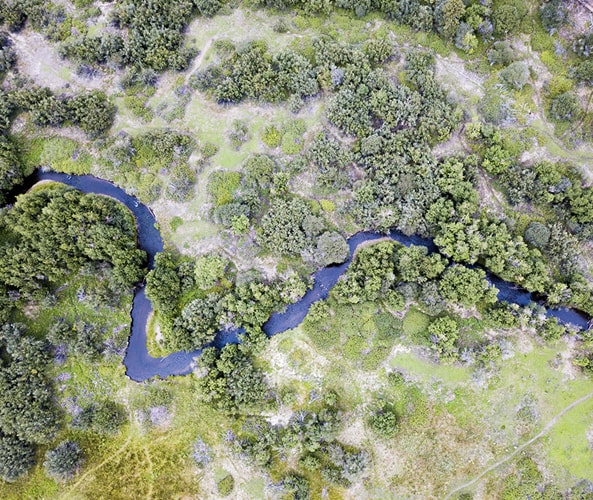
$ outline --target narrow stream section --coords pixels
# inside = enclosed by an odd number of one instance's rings
[[[127,375],[133,380],[140,382],[156,376],[184,375],[190,373],[194,365],[194,359],[201,354],[201,350],[190,352],[180,351],[162,358],[154,358],[149,355],[147,348],[147,321],[152,311],[152,304],[145,294],[144,284],[135,289],[131,314],[132,322],[130,338],[124,361]],[[356,249],[361,243],[382,239],[387,237],[404,245],[424,245],[432,252],[438,251],[432,240],[413,236],[408,236],[398,231],[393,231],[387,235],[374,232],[358,232],[349,239],[350,257],[346,262],[321,269],[313,275],[314,287],[307,292],[299,302],[289,305],[284,312],[274,313],[262,327],[268,337],[296,327],[303,321],[312,303],[327,297],[329,292],[349,266]],[[147,253],[149,270],[153,267],[155,254],[163,250],[163,243],[161,235],[156,225],[156,220],[150,209],[120,188],[109,182],[90,175],[70,175],[48,171],[44,172],[39,170],[26,180],[25,185],[20,188],[20,192],[24,192],[36,183],[44,180],[60,182],[75,188],[83,192],[109,196],[119,201],[131,210],[136,219],[138,238],[138,246]],[[545,305],[529,292],[488,273],[488,280],[499,289],[498,300],[525,306],[533,302]],[[547,316],[554,317],[564,324],[571,324],[581,329],[588,329],[590,317],[579,310],[564,308],[546,308]],[[212,345],[221,347],[229,343],[237,343],[242,330],[237,329],[229,331],[220,331]]]

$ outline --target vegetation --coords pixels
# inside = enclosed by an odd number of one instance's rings
[[[593,490],[590,442],[593,344],[587,321],[593,310],[591,243],[593,236],[593,190],[590,183],[593,63],[593,35],[581,7],[556,0],[430,1],[304,0],[231,3],[220,0],[122,0],[118,2],[13,0],[0,3],[0,475],[2,498],[204,498],[277,496],[282,498],[415,497],[587,498]],[[27,179],[36,168],[104,177],[138,198],[139,225],[120,202],[52,182],[30,187]],[[134,371],[135,342],[126,350],[132,320],[137,328],[146,321],[147,349],[156,359]],[[138,308],[143,285],[153,313]],[[160,376],[135,383],[144,369]],[[162,240],[145,240],[156,228]]]

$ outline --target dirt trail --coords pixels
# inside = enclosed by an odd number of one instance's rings
[[[191,76],[201,65],[213,41],[213,38],[209,38],[200,53],[195,59],[190,70],[188,71],[185,79],[185,83],[187,84]]]
[[[541,431],[515,450],[511,454],[490,466],[477,476],[452,490],[442,499],[447,500],[457,493],[473,485],[489,473],[512,459],[519,453],[549,432],[552,427],[568,412],[575,407],[593,397],[593,391],[580,398],[567,406],[551,420],[548,423]]]

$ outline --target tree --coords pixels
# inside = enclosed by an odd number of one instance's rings
[[[11,482],[16,480],[20,477],[27,473],[34,463],[35,448],[32,444],[21,440],[17,436],[7,435],[0,432],[0,476],[4,481]]]
[[[175,319],[171,332],[165,335],[165,342],[168,348],[175,350],[193,351],[202,347],[206,344],[213,340],[219,328],[219,320],[222,309],[222,304],[220,295],[216,294],[210,294],[206,297],[201,299],[195,299],[185,306],[182,310],[180,315]]]
[[[313,215],[310,207],[304,200],[297,198],[286,199],[277,197],[273,199],[268,213],[262,218],[261,225],[262,232],[260,237],[263,244],[271,250],[280,254],[297,255],[310,246],[311,240],[305,229],[306,225],[312,222]]]
[[[21,441],[29,443],[47,443],[53,439],[59,427],[59,414],[54,402],[54,396],[47,370],[50,360],[49,346],[46,342],[38,340],[26,335],[26,328],[20,324],[5,324],[0,329],[0,349],[3,353],[3,362],[0,366],[0,434],[18,437]]]
[[[458,337],[458,327],[457,323],[453,318],[447,317],[438,317],[428,327],[427,329],[431,343],[431,348],[435,350],[441,358],[451,358],[455,356],[457,352],[457,349],[455,345]]]
[[[572,92],[565,92],[552,99],[550,107],[550,116],[554,119],[562,121],[573,121],[577,116],[580,111],[580,106],[576,95]]]
[[[494,42],[493,47],[487,52],[487,57],[491,65],[505,65],[509,64],[513,61],[514,57],[514,51],[512,47],[510,42],[505,40],[506,41],[498,41]]]
[[[550,238],[551,233],[547,226],[541,223],[537,222],[531,222],[527,227],[524,234],[524,238],[527,243],[537,248],[542,249],[546,247]]]
[[[466,307],[470,307],[481,301],[492,302],[496,302],[497,289],[488,283],[485,272],[480,269],[471,269],[461,265],[456,264],[446,269],[443,274],[439,284],[439,289],[444,299],[449,302],[461,304]]]
[[[181,283],[176,270],[176,265],[171,254],[165,252],[161,252],[156,254],[154,262],[154,269],[147,274],[146,281],[146,295],[154,304],[155,308],[165,311],[170,311],[175,307],[180,293]]]
[[[4,205],[6,201],[5,195],[9,193],[11,189],[20,184],[24,178],[22,168],[18,159],[16,147],[11,141],[4,136],[0,136],[0,205]]]
[[[235,344],[229,344],[222,349],[210,348],[204,349],[198,360],[198,366],[207,372],[198,379],[198,384],[205,400],[217,408],[233,413],[244,407],[252,408],[263,403],[268,396],[268,388],[261,370],[255,367],[252,358]]]
[[[393,436],[397,429],[398,417],[393,405],[384,402],[377,410],[373,412],[369,420],[371,428],[378,436],[385,438],[389,438]]]
[[[529,79],[529,69],[526,63],[519,61],[512,63],[500,72],[500,77],[504,84],[514,90],[521,90]]]
[[[543,4],[540,10],[540,14],[542,23],[547,30],[551,32],[564,24],[568,18],[568,10],[565,4],[562,0],[552,0]]]
[[[197,258],[195,263],[194,270],[195,285],[203,290],[207,290],[215,286],[225,275],[226,270],[229,265],[229,261],[218,255],[213,254],[209,254]]]
[[[458,30],[459,24],[465,12],[465,6],[462,0],[440,0],[435,7],[435,22],[437,31],[445,38],[452,39]]]
[[[65,481],[71,478],[77,473],[81,466],[83,461],[83,452],[79,445],[73,441],[63,441],[55,448],[46,452],[44,464],[46,475],[59,481]]]
[[[108,98],[105,93],[98,91],[92,91],[85,94],[81,94],[73,97],[68,101],[67,105],[71,121],[79,126],[92,137],[100,135],[107,131],[112,125],[116,110],[115,106],[109,102]]]
[[[347,260],[350,255],[350,250],[347,242],[338,232],[324,232],[319,238],[317,244],[317,250],[319,257],[319,261],[323,267],[333,264],[338,264]]]
[[[528,14],[528,10],[527,6],[523,0],[500,0],[495,3],[492,14],[492,19],[494,23],[495,33],[499,35],[506,35],[517,31],[524,17]]]
[[[104,400],[102,401],[93,403],[82,408],[81,412],[74,417],[72,423],[72,427],[82,430],[95,432],[99,434],[113,434],[117,432],[121,426],[126,420],[125,410],[122,406],[110,400]]]
[[[439,253],[428,254],[428,249],[423,246],[412,245],[409,247],[400,247],[397,253],[396,260],[396,266],[402,281],[423,283],[429,280],[436,278],[442,273],[446,266],[446,261]]]
[[[283,477],[281,482],[283,490],[292,500],[308,500],[310,497],[310,482],[304,477],[295,473],[288,473]]]

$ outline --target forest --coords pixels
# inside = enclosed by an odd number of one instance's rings
[[[593,498],[593,337],[587,321],[593,314],[593,110],[593,36],[590,4],[585,0],[287,0],[235,2],[220,0],[115,0],[0,0],[0,498],[477,498]],[[140,381],[129,375],[136,355],[131,338],[142,315],[145,358],[169,371]],[[106,180],[132,197],[133,205],[67,185],[85,174]],[[147,251],[140,238],[147,225],[163,239],[162,252]],[[62,172],[65,182],[31,181],[38,172]],[[151,308],[139,311],[138,296],[145,291]],[[145,208],[148,219],[138,218],[136,207]]]

